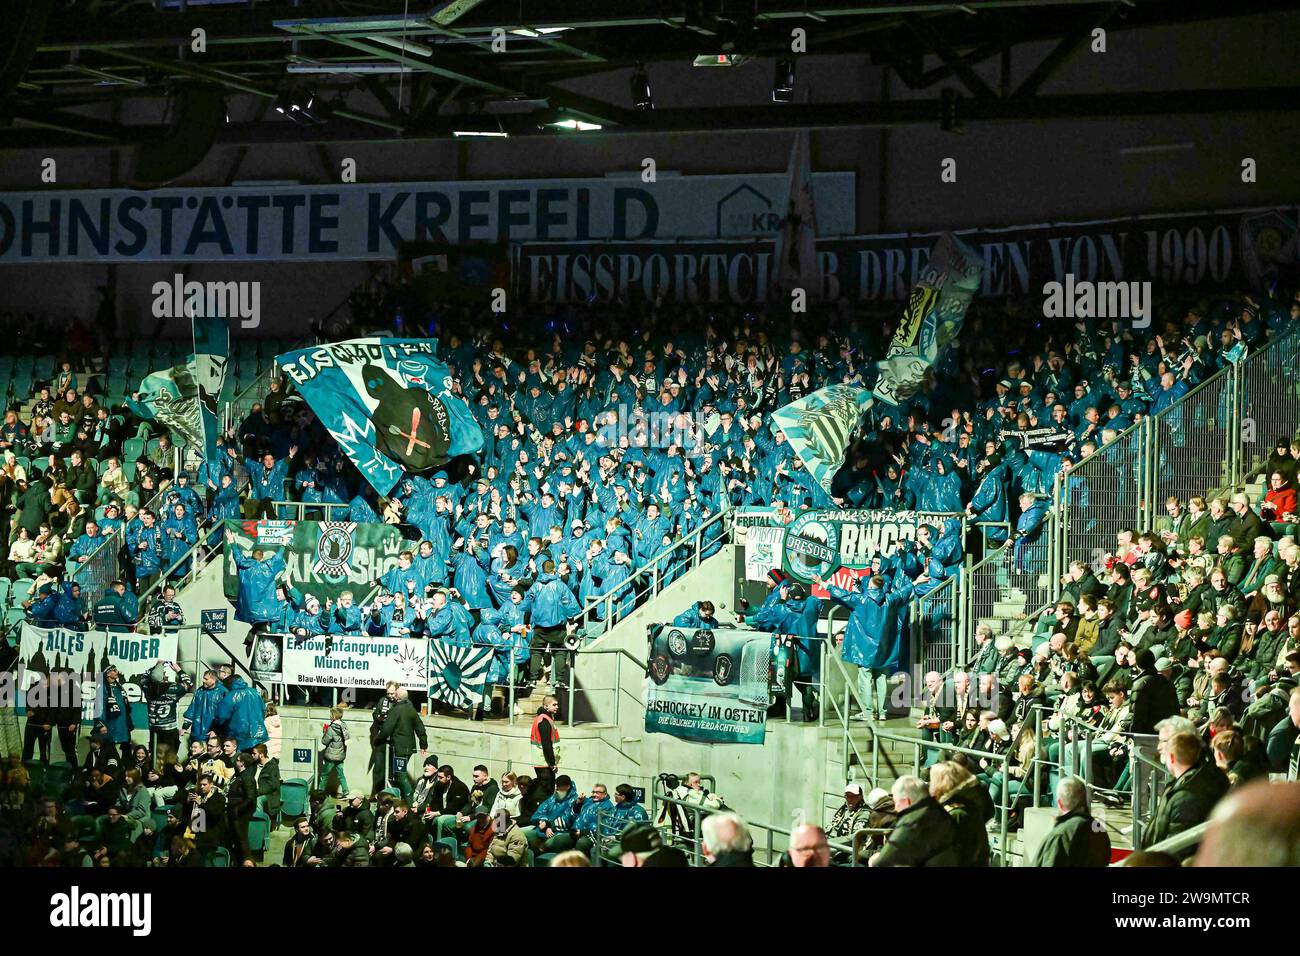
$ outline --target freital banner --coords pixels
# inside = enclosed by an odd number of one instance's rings
[[[975,252],[982,268],[977,297],[1038,295],[1046,284],[1073,275],[1076,281],[1153,281],[1163,288],[1199,289],[1263,287],[1283,268],[1297,263],[1297,208],[1283,207],[957,231],[952,233]],[[779,297],[772,239],[737,241],[665,241],[524,243],[513,250],[512,263],[516,293],[537,304],[620,300],[760,304]],[[860,302],[905,302],[926,265],[940,232],[819,239],[817,244],[823,299],[845,298]],[[819,225],[823,206],[818,196]]]
[[[788,202],[789,180],[785,173],[680,177],[661,172],[652,185],[635,175],[588,179],[477,181],[317,186],[241,186],[190,189],[0,192],[0,263],[107,261],[319,261],[396,259],[404,242],[422,240],[463,245],[479,243],[617,239],[775,237]],[[813,176],[823,235],[849,235],[856,229],[855,175],[851,172],[825,172]]]

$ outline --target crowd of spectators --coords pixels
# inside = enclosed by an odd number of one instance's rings
[[[103,408],[84,360],[67,361],[32,395],[14,395],[0,431],[0,524],[14,574],[32,577],[27,616],[35,625],[136,627],[142,616],[136,600],[222,518],[287,515],[272,502],[338,506],[331,519],[400,525],[411,545],[370,596],[320,604],[285,576],[277,555],[239,554],[239,617],[257,629],[309,634],[400,635],[498,647],[490,683],[514,680],[516,667],[545,692],[568,683],[566,652],[584,624],[628,613],[645,587],[637,578],[667,549],[703,528],[657,569],[663,583],[721,548],[720,512],[736,506],[889,507],[969,514],[993,543],[1018,538],[1016,570],[1031,570],[1053,478],[1130,425],[1173,404],[1199,381],[1293,327],[1300,305],[1281,297],[1236,295],[1189,303],[1165,301],[1149,330],[1088,319],[1054,329],[1026,322],[1018,307],[973,307],[965,331],[903,408],[875,404],[828,492],[813,480],[783,434],[769,429],[770,412],[829,383],[872,385],[891,325],[841,304],[792,327],[787,316],[690,308],[552,309],[523,330],[462,307],[437,308],[417,324],[417,333],[432,335],[484,433],[483,452],[430,475],[407,475],[387,497],[374,494],[309,407],[279,381],[220,442],[219,454],[192,474],[176,475],[168,435],[126,468],[123,447],[139,426],[127,408]],[[1186,517],[1118,542],[1104,598],[1081,587],[1039,647],[1024,652],[986,639],[970,685],[997,683],[1008,712],[945,712],[933,732],[1014,753],[1004,776],[990,766],[966,768],[997,801],[1023,801],[1040,755],[1022,755],[1027,698],[1043,699],[1065,716],[1090,719],[1114,736],[1088,758],[1097,778],[1124,792],[1124,733],[1154,733],[1166,682],[1205,743],[1224,709],[1242,723],[1228,726],[1246,762],[1281,723],[1274,707],[1294,669],[1277,635],[1298,609],[1300,551],[1286,535],[1295,519],[1294,462],[1289,441],[1271,474],[1264,518],[1246,502],[1188,502]],[[861,668],[869,717],[883,712],[886,641],[864,639],[897,626],[899,605],[954,572],[967,545],[948,528],[881,559],[861,592],[830,588],[831,598],[855,608],[842,653]],[[122,527],[121,575],[96,594],[82,594],[76,569]],[[770,631],[807,619],[812,598],[783,586],[756,617]],[[174,592],[162,589],[144,619],[154,629],[184,623]],[[382,317],[384,297],[366,306],[366,323]],[[1255,699],[1234,709],[1229,699],[1249,687]],[[925,803],[912,786],[902,800]]]

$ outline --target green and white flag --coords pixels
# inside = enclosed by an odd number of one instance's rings
[[[872,404],[871,394],[867,389],[845,385],[833,385],[816,391],[774,412],[770,426],[773,432],[782,431],[791,447],[820,486],[829,494],[833,478],[843,462],[846,449],[862,415]]]
[[[199,391],[194,372],[193,361],[166,370],[150,373],[142,381],[135,398],[128,398],[125,403],[139,418],[160,423],[171,432],[174,442],[179,446],[204,447],[204,434],[198,397]]]

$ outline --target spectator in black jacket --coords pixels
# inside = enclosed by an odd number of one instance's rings
[[[413,852],[418,852],[427,841],[427,832],[421,819],[406,802],[398,800],[394,805],[393,813],[386,826],[384,841],[375,846],[372,864],[378,866],[392,866],[398,863],[395,851],[399,844],[406,844]]]
[[[433,814],[432,828],[435,840],[449,834],[456,835],[458,817],[467,814],[470,808],[470,795],[468,786],[455,776],[453,768],[449,765],[444,765],[438,768],[436,782],[428,806]],[[416,844],[412,843],[412,847],[417,849]]]
[[[1156,659],[1151,649],[1144,649],[1136,655],[1138,673],[1132,686],[1131,699],[1132,716],[1130,730],[1134,734],[1156,734],[1156,724],[1168,717],[1177,715],[1180,709],[1178,693],[1173,683],[1156,669]]]
[[[337,834],[345,831],[354,833],[365,839],[374,832],[375,816],[368,806],[368,797],[361,791],[355,790],[349,793],[347,804],[331,820],[331,829]]]
[[[872,867],[911,866],[957,866],[961,857],[957,843],[957,824],[930,794],[926,784],[915,776],[906,775],[896,780],[891,791],[899,817],[884,847],[869,859],[868,865]]]

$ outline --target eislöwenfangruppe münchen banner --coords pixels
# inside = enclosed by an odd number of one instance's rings
[[[635,175],[582,179],[476,181],[305,186],[239,186],[187,189],[0,192],[0,263],[109,261],[113,262],[394,260],[403,241],[423,240],[461,245],[504,242],[753,237],[775,236],[788,203],[789,179],[786,173],[686,176],[660,172],[652,184]],[[855,173],[826,172],[813,175],[821,235],[848,235],[856,230]]]
[[[1281,269],[1300,261],[1300,216],[1296,207],[1205,212],[1070,223],[1026,225],[1000,229],[952,230],[952,234],[973,250],[982,272],[976,298],[1039,295],[1048,282],[1065,282],[1065,275],[1096,282],[1151,281],[1163,289],[1263,288]],[[521,243],[511,251],[515,293],[536,304],[622,300],[751,304],[781,299],[772,238],[742,240],[590,242],[573,241]],[[823,300],[847,299],[862,302],[906,302],[927,264],[941,232],[823,238],[830,231],[823,227],[817,245]],[[821,227],[825,203],[817,193],[817,217]]]

